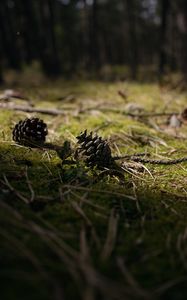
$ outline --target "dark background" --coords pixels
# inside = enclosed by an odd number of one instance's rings
[[[105,66],[125,66],[129,71],[129,75],[132,79],[136,79],[141,68],[152,68],[158,78],[168,72],[182,72],[186,78],[187,68],[187,0],[172,1],[166,0],[0,0],[0,79],[2,83],[6,71],[11,69],[21,71],[27,66],[32,67],[33,63],[38,63],[43,73],[50,77],[66,76],[70,77],[83,72],[87,74],[95,74]]]

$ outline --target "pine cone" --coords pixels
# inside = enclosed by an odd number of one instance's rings
[[[111,155],[111,150],[106,140],[104,140],[96,134],[94,136],[92,132],[91,131],[88,135],[86,129],[85,131],[78,136],[77,135],[78,143],[79,145],[80,143],[80,149],[79,147],[78,152],[82,154],[84,156],[86,156],[85,163],[86,161],[87,166],[92,167],[96,166],[97,167],[101,169],[110,167],[113,163],[113,159]]]
[[[12,133],[13,135],[13,139],[16,143],[27,146],[36,146],[45,142],[45,139],[48,132],[47,130],[47,126],[43,121],[38,118],[29,118],[31,119],[26,118],[26,119],[22,121],[22,120],[17,123],[14,128]]]

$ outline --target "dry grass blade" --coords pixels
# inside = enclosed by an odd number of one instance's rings
[[[18,250],[20,256],[20,253],[30,261],[35,268],[43,278],[48,279],[48,275],[47,273],[42,266],[40,260],[34,255],[32,251],[31,251],[26,247],[25,246],[23,242],[18,239],[9,232],[9,234],[7,234],[7,232],[1,228],[0,230],[0,234],[1,238],[6,239],[12,246],[14,250]]]
[[[67,188],[69,188],[77,190],[87,191],[92,193],[92,192],[101,194],[105,194],[117,196],[120,196],[124,198],[132,200],[136,200],[133,196],[127,195],[123,193],[118,192],[114,192],[105,190],[96,189],[83,187],[77,186],[67,184],[62,187]]]
[[[74,209],[84,220],[87,226],[91,228],[91,234],[96,245],[99,250],[100,247],[100,242],[99,238],[91,221],[86,215],[82,209],[78,204],[77,202],[73,201],[72,200],[71,204]]]
[[[147,173],[151,176],[152,179],[154,179],[154,177],[151,172],[145,165],[141,164],[139,165],[141,165],[143,169],[145,169]]]
[[[186,252],[186,248],[184,244],[184,240],[186,245],[186,242],[183,237],[183,235],[181,232],[178,236],[177,243],[177,250],[179,254],[179,256],[182,262],[184,268],[187,270],[187,261]]]
[[[89,286],[85,286],[82,293],[82,300],[95,300],[96,298],[95,299],[95,294],[94,290],[91,286],[87,285]]]
[[[81,260],[83,264],[90,264],[91,266],[91,258],[90,251],[87,240],[86,235],[86,231],[84,226],[81,230],[80,235],[80,260]],[[83,290],[82,293],[82,299],[85,300],[94,300],[95,298],[94,291],[93,287],[89,284],[87,284]]]
[[[29,181],[28,172],[28,167],[26,167],[26,172],[25,173],[26,179],[28,186],[29,189],[31,194],[29,202],[33,202],[35,198],[35,193],[32,186],[30,179]]]
[[[174,279],[167,282],[166,282],[155,290],[154,289],[154,294],[158,296],[161,296],[162,295],[170,289],[178,285],[179,284],[187,281],[187,277],[179,277],[181,278]]]
[[[133,289],[126,287],[125,287],[119,283],[118,283],[103,276],[94,269],[93,268],[93,267],[88,264],[83,263],[79,262],[79,267],[84,275],[85,279],[85,283],[90,285],[91,286],[96,290],[97,290],[102,294],[102,298],[100,299],[118,300],[122,300],[123,299],[128,300],[137,299],[133,296],[135,296]]]
[[[70,192],[72,195],[73,196],[79,200],[82,201],[80,202],[90,206],[91,207],[96,210],[96,209],[102,212],[102,213],[105,212],[106,212],[106,208],[104,208],[104,207],[94,203],[89,200],[86,199],[78,195],[77,193],[70,191]]]
[[[27,204],[29,204],[30,200],[29,202],[29,199],[24,196],[11,185],[7,178],[5,174],[3,174],[4,181],[0,181],[5,185],[6,185],[7,188],[16,196],[21,200]]]
[[[86,232],[85,227],[83,227],[80,233],[80,258],[84,261],[90,262],[91,260],[90,252],[88,244],[86,237]]]
[[[121,169],[128,173],[134,177],[142,181],[145,181],[146,183],[147,180],[141,176],[141,177],[136,174],[140,174],[141,173],[137,173],[136,170],[127,168],[125,165],[125,162],[123,166],[121,166]],[[134,199],[135,201],[135,198]]]
[[[130,286],[131,286],[138,297],[138,299],[154,299],[154,296],[152,295],[148,292],[143,289],[135,279],[129,271],[125,265],[124,260],[120,257],[118,257],[117,260],[117,264],[124,278],[129,285]]]
[[[86,215],[82,209],[78,204],[77,202],[73,201],[72,200],[71,204],[74,209],[85,221],[88,226],[92,227],[92,223]]]
[[[76,262],[78,258],[78,254],[72,249],[61,239],[59,240],[56,234],[47,230],[46,230],[37,224],[31,221],[28,224],[30,227],[31,232],[35,233],[52,251],[60,260],[66,267],[68,272],[77,283],[80,283],[80,275],[78,269],[77,271],[77,266]]]
[[[108,224],[108,230],[106,239],[101,255],[101,259],[105,261],[106,260],[110,257],[114,249],[116,241],[118,226],[119,216],[114,213],[114,209],[112,209],[111,212]]]

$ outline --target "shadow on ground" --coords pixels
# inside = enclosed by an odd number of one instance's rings
[[[63,165],[54,153],[44,152],[6,144],[0,148],[0,166],[1,170],[0,183],[0,234],[1,238],[0,259],[1,268],[0,273],[2,287],[1,291],[2,299],[8,300],[23,298],[26,294],[28,299],[105,299],[186,299],[186,266],[186,197],[175,194],[170,194],[155,188],[150,189],[148,183],[142,186],[141,181],[126,173],[122,184],[117,178],[104,177],[98,181],[97,173],[90,172],[82,165]]]

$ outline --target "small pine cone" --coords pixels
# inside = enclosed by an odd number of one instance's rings
[[[26,119],[22,121],[22,120],[17,123],[14,128],[12,133],[13,135],[13,139],[16,143],[27,146],[36,146],[45,142],[46,136],[48,132],[47,130],[47,126],[43,121],[38,118],[29,118],[31,119],[26,118]]]
[[[78,143],[79,145],[80,143],[80,147],[78,150],[82,155],[86,156],[86,162],[87,166],[92,167],[96,166],[101,169],[110,167],[113,163],[113,159],[111,155],[111,150],[106,140],[104,140],[96,134],[94,136],[92,132],[91,131],[88,135],[86,129],[85,131],[78,136],[77,135]]]

